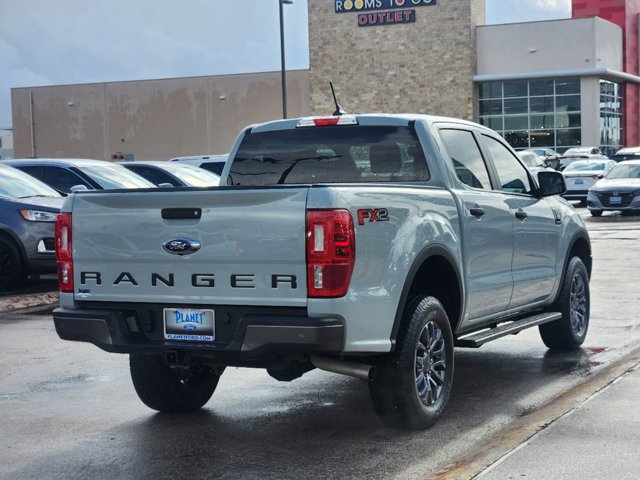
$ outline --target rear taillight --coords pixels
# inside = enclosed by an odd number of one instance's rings
[[[72,226],[72,218],[70,213],[61,213],[56,216],[55,239],[55,246],[58,272],[59,288],[60,292],[74,292],[73,275],[72,242],[71,228]]]
[[[355,260],[355,234],[352,216],[348,210],[307,210],[307,284],[309,297],[340,297],[345,295],[349,287]]]

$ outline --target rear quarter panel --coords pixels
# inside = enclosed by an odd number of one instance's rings
[[[439,245],[448,250],[456,260],[460,258],[460,234],[457,208],[450,193],[443,188],[423,186],[405,186],[385,184],[364,186],[360,184],[309,189],[308,208],[337,208],[348,205],[354,221],[356,236],[356,260],[349,290],[345,297],[336,299],[308,299],[308,314],[313,317],[333,317],[343,319],[347,327],[345,352],[383,352],[391,350],[391,334],[396,313],[410,269],[420,252],[428,246]],[[372,213],[359,224],[358,210],[388,210],[388,221],[371,221]]]

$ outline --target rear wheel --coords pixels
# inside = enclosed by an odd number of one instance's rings
[[[26,275],[24,270],[22,258],[14,242],[9,239],[4,237],[0,237],[0,290],[5,290],[16,287],[25,280]]]
[[[379,363],[376,378],[369,383],[372,402],[375,410],[383,423],[389,427],[416,430],[431,427],[442,414],[451,392],[454,366],[453,338],[447,314],[439,301],[433,297],[418,296],[410,300],[404,313],[402,326],[398,336],[396,350]]]
[[[131,354],[130,359],[130,372],[134,387],[141,401],[150,408],[161,412],[176,413],[190,412],[199,409],[208,402],[216,388],[221,374],[207,367],[171,368],[160,355],[145,355]]]
[[[570,350],[578,348],[584,341],[588,332],[590,307],[589,278],[586,268],[580,257],[573,257],[568,264],[558,299],[551,309],[562,313],[562,318],[539,326],[539,330],[543,341],[548,348],[555,350]]]

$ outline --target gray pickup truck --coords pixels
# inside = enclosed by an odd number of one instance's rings
[[[500,136],[483,126],[460,120],[419,115],[342,115],[276,121],[245,128],[231,150],[219,188],[187,188],[76,193],[67,198],[57,222],[57,254],[60,282],[60,306],[53,314],[58,335],[63,339],[90,342],[107,351],[129,354],[132,382],[143,403],[161,412],[184,412],[201,408],[211,397],[226,366],[265,368],[277,380],[290,381],[315,368],[366,379],[375,411],[387,426],[417,430],[431,426],[442,413],[452,390],[455,347],[473,347],[536,325],[547,348],[563,350],[578,348],[585,339],[589,321],[589,281],[592,264],[590,240],[581,218],[560,195],[566,187],[559,172],[543,171],[534,177]]]

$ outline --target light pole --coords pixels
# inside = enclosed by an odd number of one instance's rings
[[[287,107],[286,84],[285,50],[284,31],[283,6],[285,4],[291,4],[294,2],[291,0],[278,0],[279,4],[280,37],[281,57],[281,79],[282,101],[282,112],[283,118],[287,118]]]

